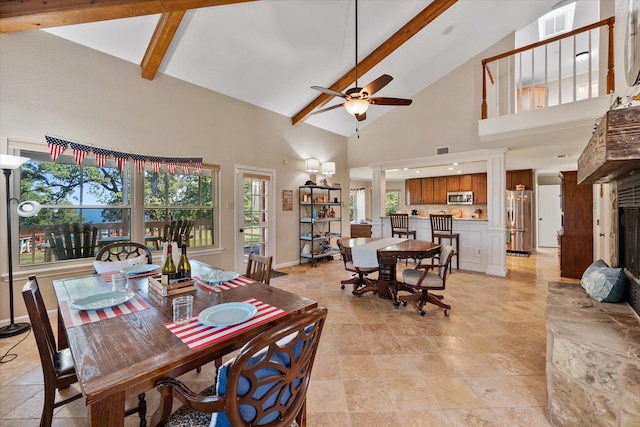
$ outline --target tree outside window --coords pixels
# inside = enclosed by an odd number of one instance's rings
[[[385,203],[385,215],[388,216],[391,214],[396,213],[399,209],[400,203],[399,205],[400,194],[400,190],[390,190],[386,192]]]

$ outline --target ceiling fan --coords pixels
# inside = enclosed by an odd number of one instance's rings
[[[389,75],[384,74],[365,86],[364,88],[358,87],[358,0],[355,0],[355,87],[349,89],[344,93],[318,86],[312,86],[311,88],[332,96],[336,96],[344,98],[345,102],[313,112],[312,115],[321,113],[335,109],[344,106],[346,111],[355,116],[358,121],[362,121],[366,119],[366,112],[370,104],[379,105],[402,106],[411,105],[412,99],[381,97],[370,97],[375,93],[387,85],[394,78]]]

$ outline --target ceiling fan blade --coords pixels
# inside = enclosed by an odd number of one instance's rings
[[[355,115],[356,118],[359,122],[362,121],[366,120],[366,112],[363,113],[359,115]]]
[[[373,95],[373,94],[381,89],[394,79],[391,75],[384,74],[364,87],[360,92],[361,95],[365,93],[369,96]]]
[[[338,104],[310,113],[310,115],[314,115],[320,113],[321,113],[335,109],[343,106],[345,104],[343,103],[339,104]]]
[[[413,101],[410,99],[394,98],[384,97],[378,97],[374,98],[369,98],[368,100],[371,104],[380,105],[388,105],[403,106],[410,105]]]
[[[340,92],[327,88],[316,86],[312,86],[311,88],[322,92],[326,94],[334,96],[343,97],[343,99],[346,95]]]

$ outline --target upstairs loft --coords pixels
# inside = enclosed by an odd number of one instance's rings
[[[555,138],[561,141],[577,139],[583,145],[594,128],[595,123],[613,103],[614,84],[613,17],[612,17],[573,31],[497,55],[482,61],[483,71],[482,120],[478,121],[479,136],[483,142],[510,140],[510,145],[534,145],[539,138]]]

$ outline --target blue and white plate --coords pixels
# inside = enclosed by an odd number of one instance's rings
[[[203,310],[198,317],[199,322],[205,325],[212,326],[230,326],[245,322],[253,317],[257,312],[257,307],[250,303],[236,302],[230,302],[216,305]]]
[[[72,308],[78,310],[83,310],[85,311],[102,309],[112,307],[127,302],[135,296],[134,292],[128,291],[130,292],[110,292],[98,294],[76,300],[69,306]]]
[[[123,268],[121,271],[126,273],[130,275],[137,275],[152,272],[160,268],[160,266],[155,264],[138,264]]]

